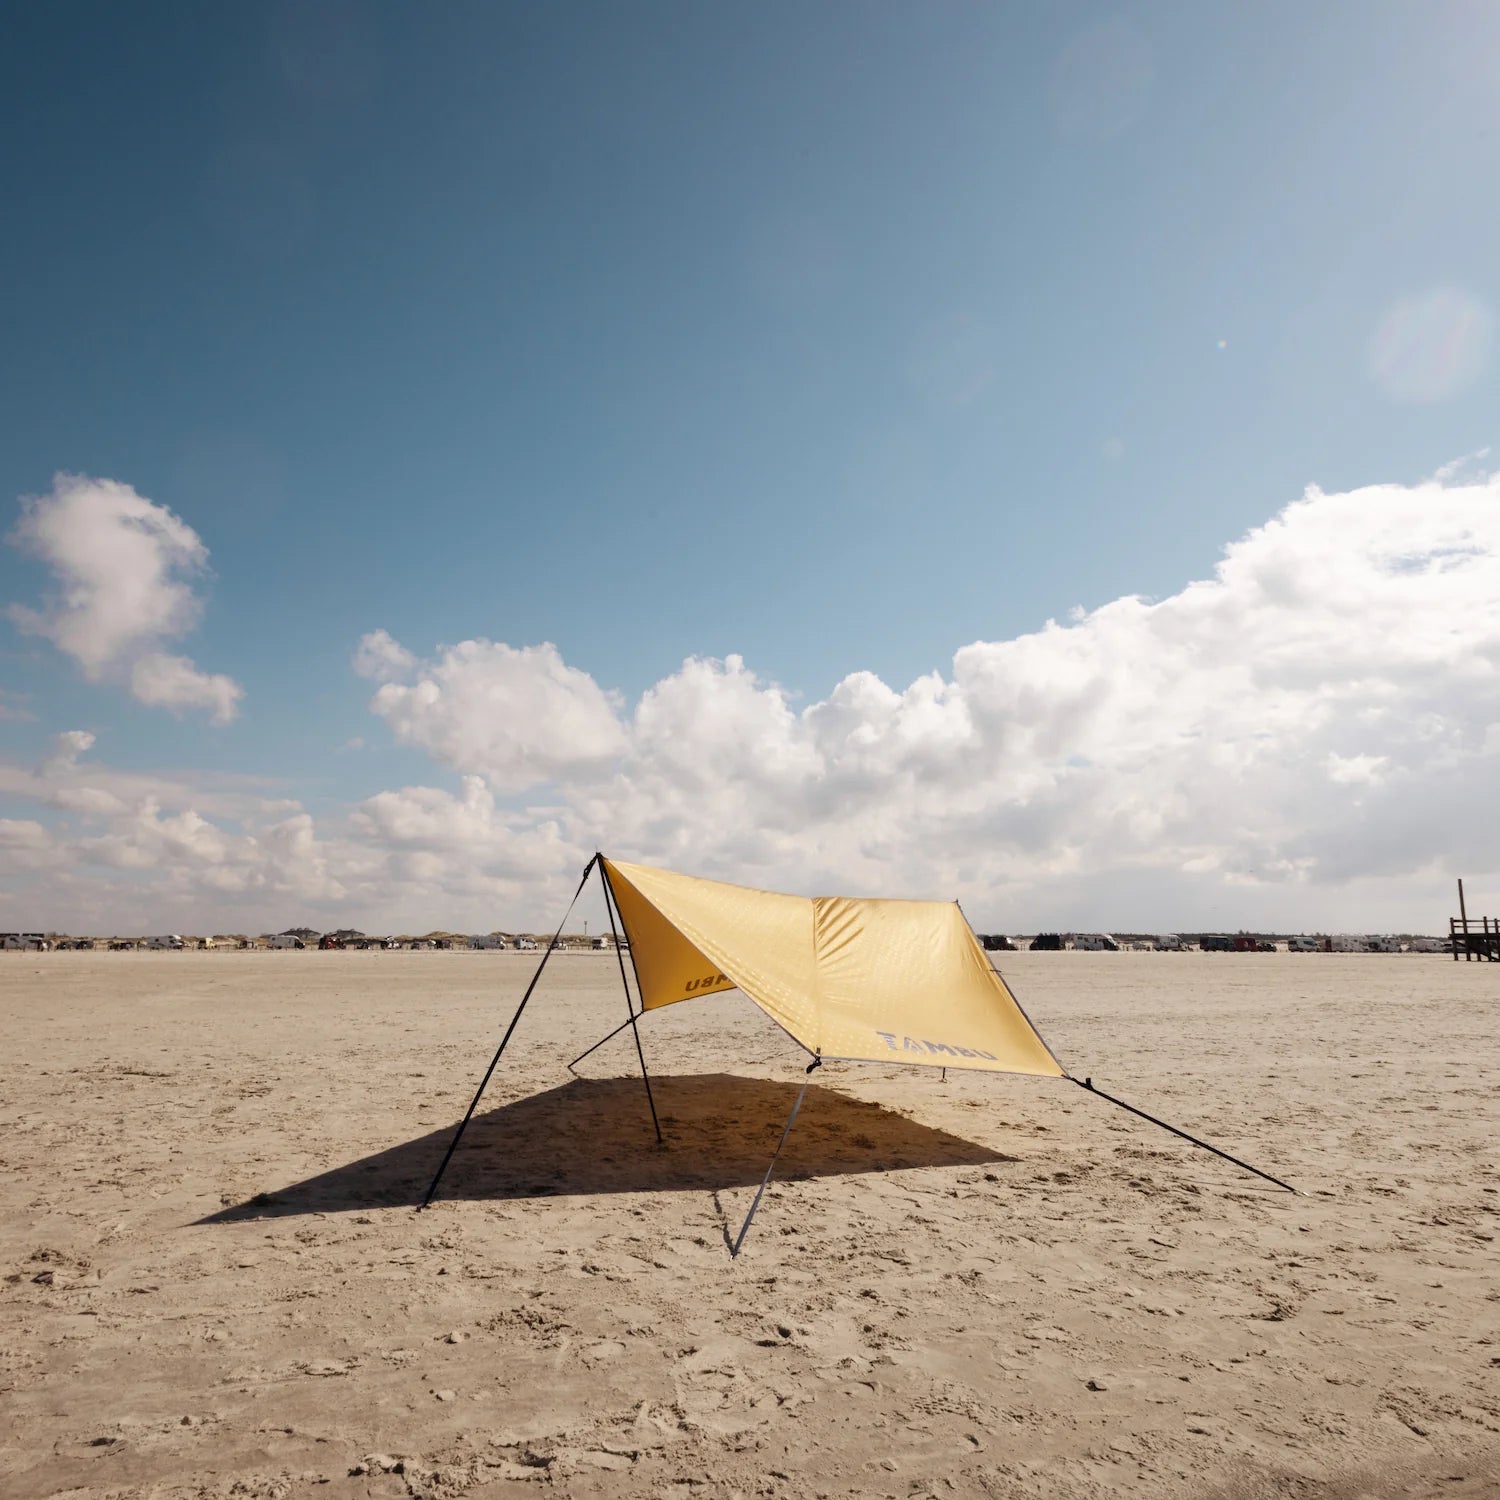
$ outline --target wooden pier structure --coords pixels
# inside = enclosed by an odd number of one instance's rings
[[[1458,879],[1458,890],[1460,913],[1459,917],[1450,917],[1450,940],[1454,961],[1462,956],[1465,961],[1500,961],[1500,918],[1483,917],[1472,919],[1468,917],[1464,898],[1463,881]]]

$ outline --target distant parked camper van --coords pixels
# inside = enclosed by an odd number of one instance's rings
[[[1076,934],[1073,940],[1073,946],[1076,951],[1098,951],[1115,952],[1119,951],[1119,944],[1109,934]]]
[[[1235,942],[1233,937],[1226,935],[1206,935],[1200,941],[1200,950],[1206,952],[1230,952],[1235,951]]]
[[[518,937],[515,941],[515,948],[519,951],[536,951],[538,946],[535,940],[529,937]]]
[[[289,934],[273,934],[266,939],[266,947],[273,949],[303,949],[305,944],[302,938]]]
[[[1154,938],[1156,949],[1163,952],[1180,952],[1185,950],[1186,946],[1180,936],[1176,934],[1162,934]]]
[[[609,939],[601,935],[596,935],[592,940],[592,948],[597,951],[607,950],[610,946]]]
[[[149,950],[181,950],[185,946],[183,938],[176,934],[169,934],[143,938],[142,946]]]
[[[505,939],[497,934],[472,937],[469,945],[472,950],[504,950],[508,947]]]
[[[0,948],[11,950],[23,950],[27,949],[45,951],[48,946],[44,933],[5,933],[0,935]]]
[[[1323,952],[1327,950],[1327,940],[1321,937],[1298,935],[1288,939],[1288,951],[1295,953]]]

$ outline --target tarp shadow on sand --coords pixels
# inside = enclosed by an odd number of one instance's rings
[[[442,1181],[442,1200],[501,1200],[547,1196],[718,1189],[759,1184],[801,1083],[716,1074],[652,1077],[666,1145],[657,1146],[640,1077],[580,1079],[475,1115]],[[926,1166],[973,1166],[1007,1159],[991,1149],[919,1123],[895,1112],[813,1084],[779,1161],[777,1174],[782,1180]],[[206,1223],[419,1204],[451,1138],[453,1122],[440,1129],[291,1185],[270,1189],[200,1221]]]

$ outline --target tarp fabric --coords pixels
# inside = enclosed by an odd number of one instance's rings
[[[738,988],[809,1051],[830,1059],[896,1062],[1057,1077],[1065,1074],[985,954],[956,903],[775,894],[606,858],[602,865],[622,917],[646,1010]]]

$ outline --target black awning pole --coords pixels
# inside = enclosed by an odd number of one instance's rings
[[[731,1258],[737,1258],[773,1172],[777,1161],[799,1112],[813,1072],[822,1065],[821,1056],[815,1056],[813,1062],[806,1069],[807,1077],[792,1108],[764,1178],[758,1190],[737,1238],[731,1248]]]
[[[602,857],[598,859],[601,882],[604,888],[605,900],[627,1005],[627,1024],[632,1028],[649,1105],[658,1143],[664,1144],[637,1024],[638,1018],[632,1004],[629,985],[625,971],[613,906],[613,896]],[[642,990],[642,1015],[644,1015],[644,998]],[[632,950],[632,968],[636,967]],[[637,987],[639,990],[639,976],[637,970]],[[623,927],[623,914],[619,920]]]
[[[553,951],[556,947],[562,930],[589,876],[601,857],[597,852],[585,868],[579,886],[542,958],[482,1079],[466,1113],[456,1130],[419,1209],[425,1209],[430,1203],[464,1132],[504,1051]]]
[[[632,1015],[580,1055],[566,1065],[570,1071],[574,1070],[576,1064],[613,1038],[625,1029],[633,1024],[635,1017]]]
[[[1206,1142],[1155,1117],[1096,1087],[1091,1078],[1079,1079],[1069,1074],[1067,1079],[1089,1092],[1118,1106],[1219,1157],[1296,1195],[1301,1195],[1298,1190],[1282,1180],[1262,1171]]]

